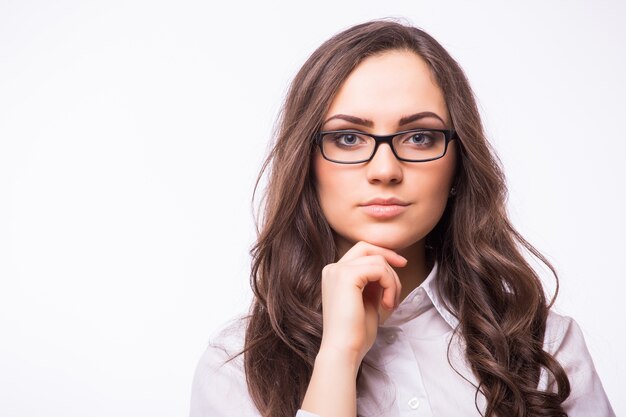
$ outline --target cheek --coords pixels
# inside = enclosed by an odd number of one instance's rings
[[[407,228],[420,235],[424,235],[430,231],[437,223],[440,219],[448,202],[449,189],[449,185],[451,181],[451,175],[447,175],[442,170],[431,170],[433,171],[415,173],[404,178],[414,184],[411,188],[411,192],[406,194],[414,203],[410,213],[410,217],[407,221]]]
[[[442,214],[448,201],[449,193],[455,178],[457,157],[455,144],[453,140],[449,145],[445,156],[437,160],[428,162],[424,165],[411,172],[412,176],[409,180],[416,185],[416,192],[424,203],[430,207],[437,214]]]
[[[346,183],[351,179],[346,177],[345,173],[338,169],[337,165],[325,160],[321,155],[317,154],[314,160],[314,172],[316,180],[316,190],[320,204],[324,213],[327,217],[330,212],[336,211],[341,204],[341,200],[342,191],[346,191]]]
[[[352,167],[339,165],[328,161],[318,154],[313,161],[317,196],[323,214],[332,229],[336,231],[340,231],[347,227],[351,227],[350,216],[347,215],[353,207],[358,201],[358,196],[350,192],[351,190],[355,191],[356,184],[359,184],[359,174],[362,178],[362,174]]]
[[[406,185],[410,184],[410,196],[416,203],[406,223],[407,238],[412,241],[416,241],[424,237],[434,228],[441,218],[449,201],[449,192],[454,180],[456,160],[455,154],[451,152],[439,160],[430,162],[429,164],[414,170],[408,170],[404,178]]]
[[[442,163],[432,167],[433,169],[427,173],[415,179],[415,184],[420,184],[422,190],[419,190],[421,199],[435,205],[439,206],[444,205],[448,199],[449,193],[454,177],[453,166],[442,161]]]

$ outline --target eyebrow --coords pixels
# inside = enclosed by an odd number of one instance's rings
[[[445,126],[445,123],[442,118],[435,113],[426,111],[403,117],[399,121],[399,126],[401,127],[417,120],[429,117],[435,118],[441,121]],[[367,127],[373,127],[374,123],[370,120],[361,118],[354,116],[342,114],[337,114],[327,119],[324,123],[325,124],[331,120],[335,119],[339,119],[347,121],[356,124]]]

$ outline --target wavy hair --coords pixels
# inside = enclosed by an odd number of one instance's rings
[[[323,43],[306,61],[291,83],[275,129],[275,141],[258,177],[254,194],[264,173],[269,174],[263,202],[257,241],[251,249],[252,263],[250,279],[254,297],[249,313],[243,351],[245,372],[249,392],[254,403],[263,416],[293,417],[303,401],[321,342],[322,332],[321,271],[324,266],[338,260],[332,232],[319,205],[311,162],[315,147],[312,137],[318,130],[334,96],[351,71],[365,58],[391,50],[413,51],[425,60],[443,93],[459,141],[455,186],[458,193],[451,198],[440,220],[425,239],[429,254],[440,264],[437,283],[450,311],[460,320],[457,328],[466,342],[466,356],[480,384],[475,389],[486,397],[485,416],[567,416],[560,404],[570,395],[569,380],[562,367],[542,346],[548,313],[558,293],[558,276],[551,263],[517,232],[508,218],[505,207],[507,190],[500,162],[486,139],[472,90],[462,69],[438,42],[422,30],[390,20],[375,20],[351,27]],[[556,294],[548,304],[540,278],[523,256],[524,247],[549,267],[556,279]],[[541,368],[552,374],[557,385],[555,392],[539,391],[538,386]]]

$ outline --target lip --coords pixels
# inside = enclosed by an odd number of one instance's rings
[[[361,209],[367,214],[373,217],[380,219],[387,219],[395,217],[406,211],[408,206],[404,205],[387,204],[383,205],[374,204],[370,205],[361,206]]]
[[[361,209],[367,214],[378,219],[387,219],[395,217],[406,211],[409,203],[394,197],[388,198],[382,198],[378,197],[370,200],[365,203],[360,205]]]
[[[360,205],[362,206],[379,205],[390,205],[407,206],[410,204],[409,203],[395,197],[385,198],[378,197],[373,199],[372,199]]]

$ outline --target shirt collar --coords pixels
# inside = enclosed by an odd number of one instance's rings
[[[438,262],[435,260],[432,268],[425,280],[408,295],[407,295],[398,308],[385,321],[384,326],[397,325],[405,322],[415,317],[417,311],[425,307],[431,303],[442,317],[453,330],[457,327],[459,323],[458,319],[446,308],[442,294],[439,292],[436,284],[438,275]],[[416,297],[420,297],[424,293],[428,296],[428,300],[425,299],[417,303],[414,302]]]

